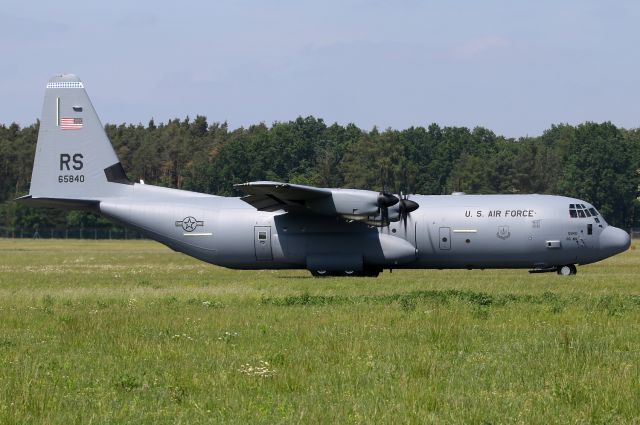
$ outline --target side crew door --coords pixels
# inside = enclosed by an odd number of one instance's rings
[[[273,258],[272,254],[271,237],[271,226],[254,226],[254,240],[256,260],[259,261],[271,261]]]

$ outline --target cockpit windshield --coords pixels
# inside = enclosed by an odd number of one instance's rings
[[[596,222],[599,222],[598,218],[599,214],[595,208],[591,207],[587,207],[583,204],[569,204],[569,213],[571,218],[585,218],[594,217],[596,220]]]

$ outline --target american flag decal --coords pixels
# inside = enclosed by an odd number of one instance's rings
[[[83,126],[83,119],[81,118],[60,118],[60,128],[63,130],[78,130],[82,128]]]

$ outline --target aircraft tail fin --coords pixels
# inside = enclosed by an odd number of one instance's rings
[[[29,195],[24,200],[40,201],[40,205],[50,203],[52,207],[67,204],[74,208],[78,205],[90,205],[107,197],[121,195],[127,185],[131,185],[118,159],[80,79],[72,74],[53,76],[47,84],[40,124]]]

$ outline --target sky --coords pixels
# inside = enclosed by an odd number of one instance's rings
[[[71,72],[80,76],[103,123],[144,123],[204,115],[211,122],[227,122],[230,128],[288,120],[310,115],[344,125],[353,122],[361,128],[399,129],[436,123],[442,126],[484,127],[507,137],[537,136],[554,124],[610,121],[624,128],[640,128],[640,2],[626,0],[607,2],[590,0],[484,1],[351,0],[295,1],[238,0],[192,1],[26,1],[4,0],[0,12],[0,123],[30,125],[40,116],[45,84],[52,75]]]

